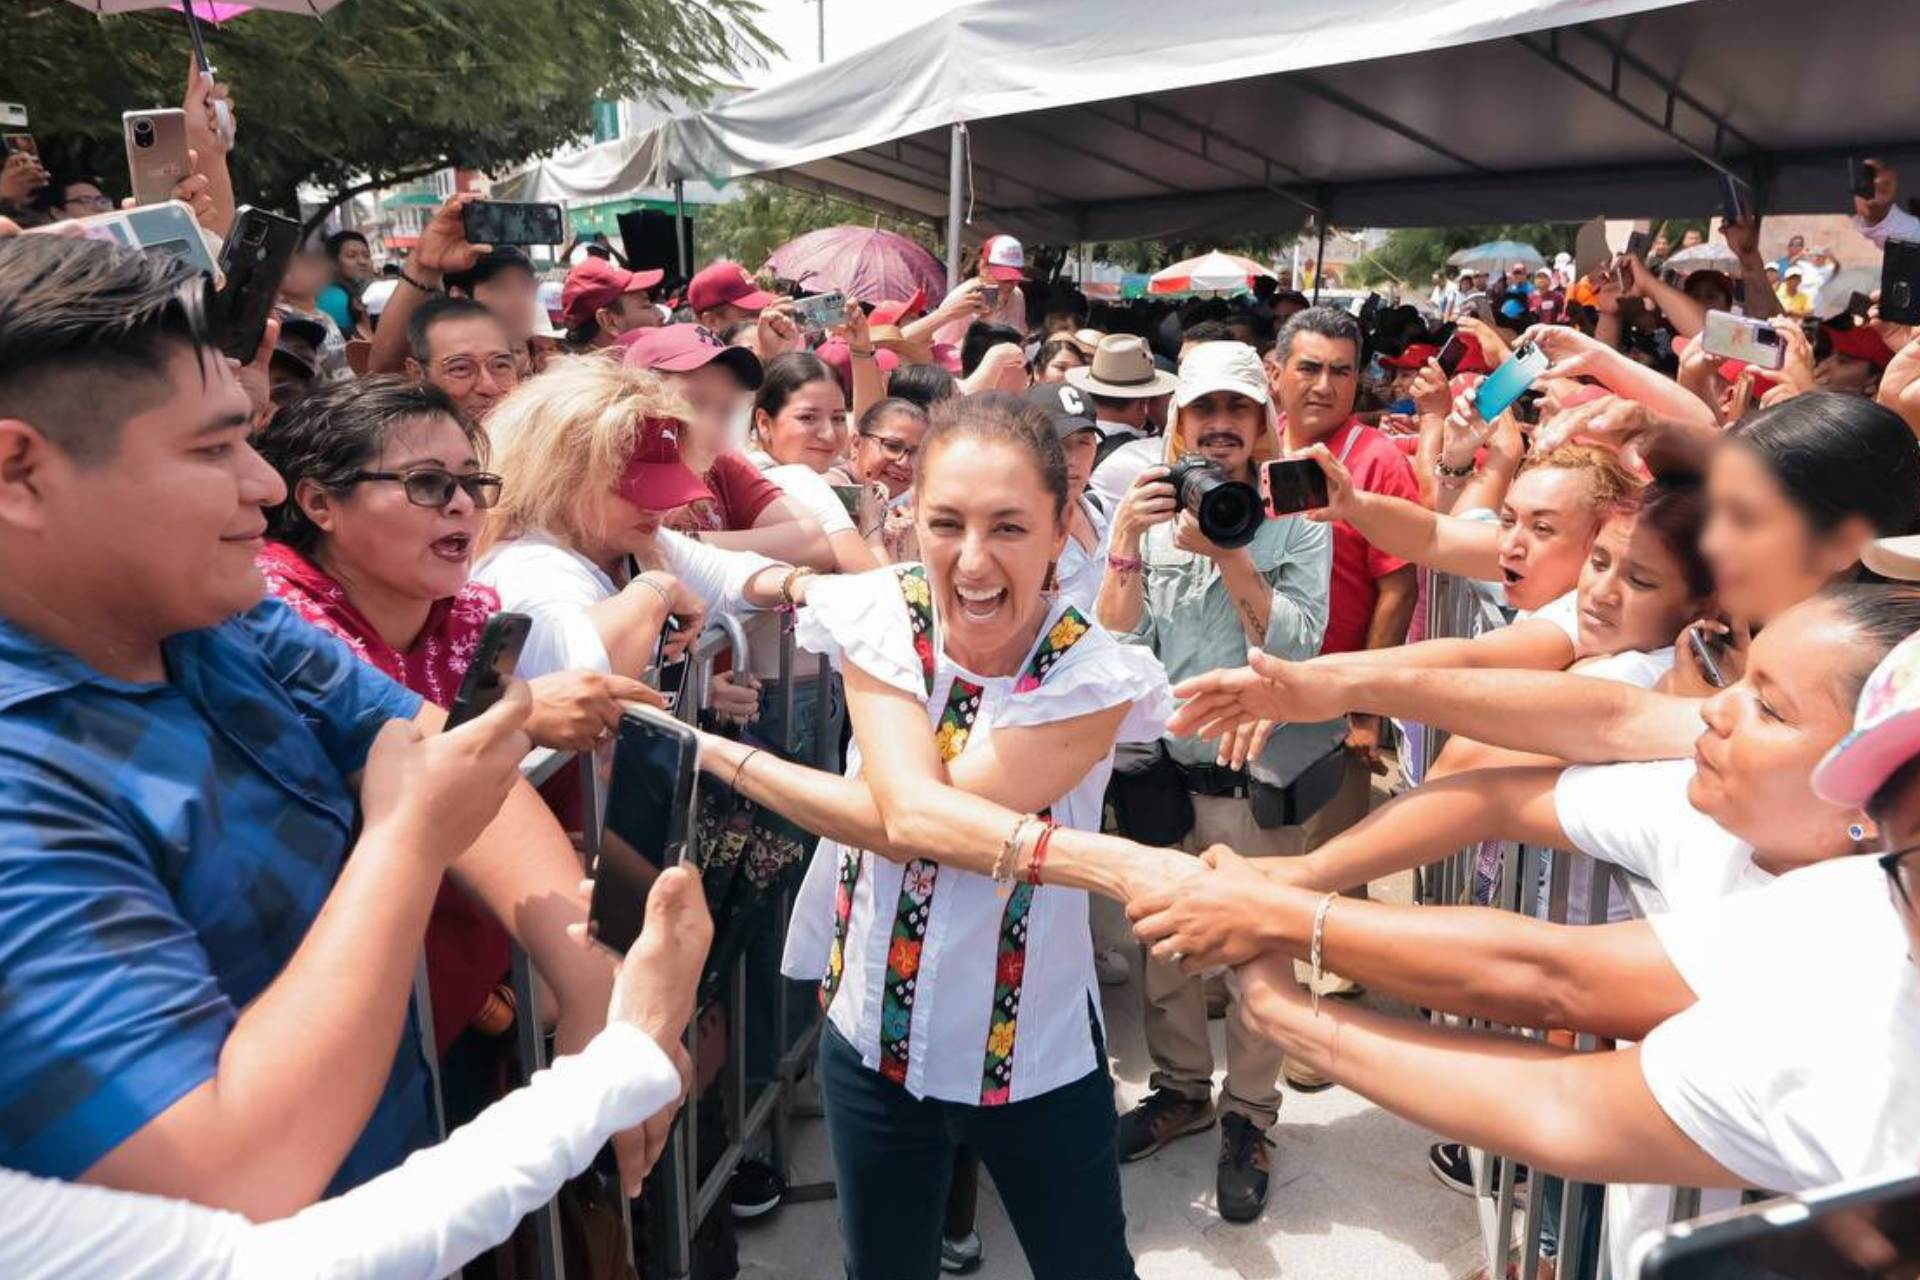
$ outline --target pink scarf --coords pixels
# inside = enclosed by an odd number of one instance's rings
[[[270,541],[256,561],[272,594],[285,602],[306,621],[344,640],[365,661],[441,708],[449,707],[474,654],[488,617],[500,607],[494,589],[470,579],[454,596],[434,602],[422,631],[409,649],[401,651],[388,644],[350,600],[344,588],[326,572],[288,545]]]

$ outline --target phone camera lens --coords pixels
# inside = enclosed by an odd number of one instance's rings
[[[250,246],[263,244],[267,229],[265,225],[257,222],[246,225],[242,242]]]
[[[152,124],[145,120],[137,120],[133,126],[133,137],[137,146],[149,148],[154,145],[154,134]]]

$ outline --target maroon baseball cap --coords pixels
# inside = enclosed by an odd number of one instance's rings
[[[704,325],[676,323],[629,331],[616,338],[614,346],[624,348],[623,359],[627,365],[668,373],[689,373],[715,361],[723,363],[733,372],[747,390],[756,390],[763,380],[763,367],[754,352],[744,347],[729,346]]]
[[[687,287],[687,303],[696,314],[718,306],[730,304],[751,312],[758,312],[777,300],[774,296],[759,289],[747,271],[738,263],[722,260],[709,265],[694,276]]]
[[[676,418],[648,417],[641,422],[634,449],[626,467],[615,486],[617,495],[645,510],[666,512],[713,495],[698,476],[682,461],[678,436],[684,425]]]
[[[1426,343],[1410,344],[1399,356],[1385,356],[1380,359],[1381,366],[1402,370],[1423,368],[1426,362],[1437,357],[1439,352],[1439,346]]]
[[[561,293],[562,323],[569,328],[578,328],[590,321],[598,310],[610,306],[622,295],[650,290],[663,283],[664,272],[660,270],[628,271],[603,258],[590,255],[568,272]]]

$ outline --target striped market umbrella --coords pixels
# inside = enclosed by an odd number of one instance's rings
[[[1148,293],[1157,295],[1191,293],[1234,293],[1251,289],[1254,278],[1263,277],[1274,278],[1274,273],[1253,259],[1216,250],[1171,265],[1153,274],[1148,281]]]

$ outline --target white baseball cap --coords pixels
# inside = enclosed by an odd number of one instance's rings
[[[1212,392],[1229,391],[1243,395],[1263,405],[1270,404],[1270,389],[1264,366],[1254,348],[1245,343],[1224,340],[1201,343],[1192,347],[1180,364],[1174,398],[1176,406],[1183,407]]]
[[[1824,757],[1812,774],[1812,788],[1822,799],[1847,808],[1862,808],[1906,762],[1920,755],[1920,635],[1914,635],[1894,647],[1868,677],[1857,700],[1853,730]]]
[[[1017,282],[1026,280],[1024,250],[1022,243],[1011,236],[997,235],[988,239],[983,245],[982,254],[987,276],[997,281]]]

